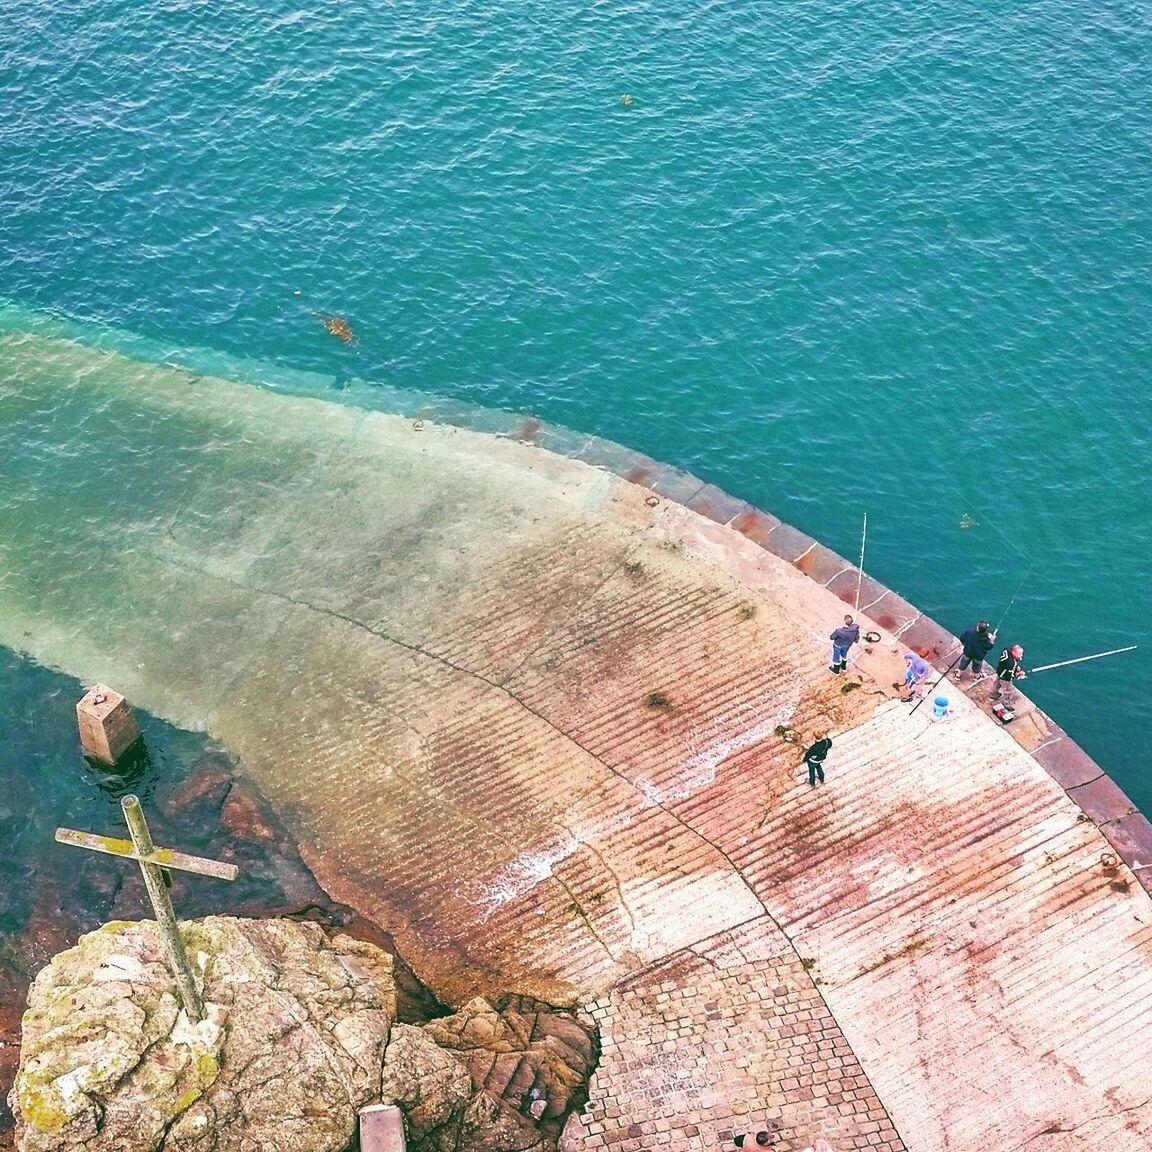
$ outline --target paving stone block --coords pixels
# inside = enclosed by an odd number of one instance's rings
[[[704,484],[699,478],[659,462],[649,461],[635,465],[623,474],[623,478],[630,482],[649,489],[663,498],[676,503],[685,504],[703,488]]]
[[[758,509],[749,508],[737,516],[731,525],[733,529],[762,547],[768,550],[771,538],[776,529],[782,526],[782,522],[777,518]]]
[[[630,471],[641,471],[655,464],[650,458],[640,453],[611,442],[593,437],[578,457],[585,462],[603,469],[624,478]]]
[[[1132,869],[1137,880],[1146,891],[1152,892],[1152,823],[1142,813],[1134,812],[1104,825],[1101,830],[1124,862]]]
[[[817,543],[793,562],[794,566],[818,583],[826,584],[836,576],[852,566],[844,558],[822,544]]]
[[[865,601],[862,595],[860,609],[884,631],[894,635],[907,627],[921,616],[919,610],[890,590],[886,590],[878,599]]]
[[[717,523],[728,524],[750,511],[750,506],[744,501],[738,500],[713,485],[706,484],[687,501],[687,507]]]
[[[1096,779],[1103,774],[1102,768],[1077,745],[1062,734],[1048,744],[1033,751],[1033,756],[1063,788],[1072,789]]]
[[[833,577],[825,582],[825,586],[842,600],[852,611],[856,611],[857,591],[857,582],[859,576],[859,604],[862,611],[866,605],[882,598],[888,590],[877,581],[865,574],[861,576],[855,566],[845,560],[845,566]]]
[[[561,427],[548,424],[544,424],[540,429],[535,442],[542,448],[570,458],[581,458],[587,449],[592,438],[585,434]]]
[[[900,635],[901,642],[917,652],[926,649],[930,652],[929,660],[942,671],[960,651],[959,641],[954,635],[929,618],[921,616]]]
[[[805,553],[815,546],[815,540],[789,525],[781,523],[762,546],[768,551],[793,564]]]

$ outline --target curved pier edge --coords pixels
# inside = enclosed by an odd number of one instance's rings
[[[508,438],[595,466],[734,530],[790,564],[849,603],[855,602],[858,567],[788,523],[692,475],[614,442],[551,424],[531,415],[490,408],[447,397],[404,390],[354,378],[339,386],[334,376],[215,353],[205,349],[173,349],[151,339],[108,326],[30,311],[0,296],[0,330],[7,327],[78,341],[91,347],[110,348],[132,358],[155,361],[196,373],[216,374],[269,391],[331,399],[332,388],[350,385],[358,390],[353,405]],[[1092,758],[1045,713],[1029,701],[1008,730],[1100,830],[1146,891],[1152,894],[1152,823]],[[905,646],[931,650],[933,664],[942,672],[960,650],[957,637],[887,587],[863,573],[860,608]]]
[[[611,441],[550,425],[537,418],[425,397],[406,414],[514,439],[603,469],[735,531],[785,561],[850,604],[854,603],[858,574],[857,566],[796,528],[686,472]],[[1146,891],[1152,894],[1152,823],[1107,774],[1049,715],[1029,701],[1007,730],[1103,834]],[[947,670],[960,650],[957,637],[876,579],[862,574],[860,608],[907,647],[932,651],[931,661],[939,672]]]

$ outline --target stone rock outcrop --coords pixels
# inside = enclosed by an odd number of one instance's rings
[[[153,923],[112,923],[81,938],[77,946],[56,956],[34,981],[23,1023],[21,1063],[11,1097],[20,1152],[52,1152],[80,1148],[93,1152],[344,1152],[353,1137],[357,1108],[380,1097],[381,1068],[396,1007],[390,957],[375,946],[341,936],[330,942],[318,925],[279,920],[256,921],[212,917],[181,925],[189,953],[202,975],[207,1019],[192,1026],[181,1010]]]
[[[386,1053],[382,1085],[383,1099],[398,1104],[407,1119],[409,1152],[451,1152],[464,1147],[473,1152],[529,1152],[554,1146],[565,1117],[583,1102],[587,1083],[599,1055],[594,1029],[571,1012],[552,1008],[526,997],[510,997],[496,1003],[476,997],[455,1014],[420,1027],[397,1025]]]
[[[522,997],[471,1000],[457,1013],[420,1025],[397,1024],[393,959],[376,945],[340,935],[331,940],[317,923],[213,917],[181,925],[189,956],[201,975],[206,1019],[191,1025],[181,1008],[154,923],[110,923],[55,957],[34,980],[23,1022],[21,1061],[11,1096],[19,1152],[344,1152],[353,1145],[358,1108],[380,1100],[397,1104],[404,1115],[410,1152],[545,1152],[554,1148],[565,1118],[582,1103],[599,1053],[595,1030],[575,1013]]]

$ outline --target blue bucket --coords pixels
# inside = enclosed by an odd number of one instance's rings
[[[933,701],[933,716],[937,718],[941,718],[947,715],[949,704],[948,698],[943,696],[936,696]]]

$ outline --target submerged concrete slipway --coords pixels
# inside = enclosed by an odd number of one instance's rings
[[[588,1107],[563,1136],[567,1149],[721,1149],[740,1131],[765,1127],[796,1152],[823,1136],[833,1148],[984,1151],[1152,1149],[1152,902],[1148,823],[1047,717],[1032,709],[1007,730],[955,689],[949,719],[899,704],[890,685],[910,643],[945,665],[951,640],[892,593],[863,580],[864,625],[880,634],[845,680],[828,675],[826,637],[855,593],[856,570],[800,533],[694,480],[600,442],[474,412],[468,429],[419,412],[379,413],[144,363],[47,333],[8,332],[0,338],[0,640],[70,674],[115,685],[139,706],[222,739],[293,827],[321,884],[392,931],[404,955],[443,998],[512,989],[584,1005],[602,1027],[603,1055]],[[825,787],[809,788],[796,744],[826,724],[835,738]]]

